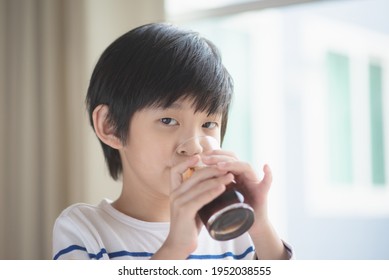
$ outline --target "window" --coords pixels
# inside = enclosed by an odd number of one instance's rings
[[[233,13],[229,8],[224,16],[221,8],[216,16],[179,22],[200,32],[213,41],[221,50],[223,58],[235,81],[235,94],[224,147],[236,151],[239,156],[257,166],[267,162],[272,167],[275,178],[271,204],[275,219],[281,226],[285,222],[287,198],[285,194],[302,182],[304,190],[303,202],[307,212],[314,216],[389,216],[389,147],[389,88],[386,81],[389,81],[389,26],[385,13],[381,12],[389,8],[387,1],[376,0],[372,1],[353,1],[351,13],[349,1],[320,1],[314,5],[297,5],[274,9],[267,9]],[[270,6],[270,1],[242,1],[254,3],[259,7],[264,3]],[[375,12],[366,15],[366,7]],[[200,9],[216,9],[204,6]]]
[[[389,215],[389,187],[385,174],[389,174],[388,168],[385,164],[388,153],[385,143],[389,127],[388,118],[384,114],[389,108],[388,100],[384,100],[384,92],[388,90],[384,76],[388,69],[389,53],[385,50],[389,49],[389,36],[360,27],[340,22],[333,22],[323,18],[308,18],[301,19],[305,21],[303,32],[305,38],[304,51],[308,54],[306,64],[311,65],[313,73],[306,74],[305,79],[312,84],[306,88],[305,97],[305,139],[307,151],[305,160],[308,174],[306,184],[309,208],[315,214],[323,215],[374,216]]]
[[[370,104],[370,112],[371,146],[371,162],[372,182],[375,186],[379,186],[383,187],[387,185],[385,171],[385,147],[385,138],[384,131],[383,98],[383,68],[379,62],[377,63],[370,62],[369,67],[369,82]],[[389,65],[385,65],[386,70]]]

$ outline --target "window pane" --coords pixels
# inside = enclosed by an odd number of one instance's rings
[[[329,99],[328,101],[329,107],[329,121],[330,169],[330,180],[334,183],[341,183],[345,184],[352,183],[352,152],[351,129],[350,77],[350,73],[349,59],[347,56],[335,53],[329,52],[327,56]]]
[[[371,134],[372,164],[372,180],[374,185],[384,186],[385,182],[385,168],[384,155],[385,155],[383,123],[382,98],[382,68],[378,65],[370,64],[369,69],[370,97]]]

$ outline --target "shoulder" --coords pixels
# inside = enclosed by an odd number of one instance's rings
[[[104,199],[100,204],[94,205],[83,203],[78,203],[71,205],[62,211],[60,215],[57,218],[54,224],[54,231],[61,232],[65,231],[66,232],[72,231],[84,234],[88,234],[94,233],[101,230],[101,226],[112,224],[114,219],[105,208],[110,203]]]
[[[94,219],[99,215],[98,213],[99,211],[97,207],[89,204],[78,203],[72,205],[68,207],[64,210],[60,214],[55,221],[54,226],[54,233],[60,232],[64,232],[69,233],[69,231],[79,231],[88,220],[90,221],[91,218]]]
[[[81,259],[98,258],[94,256],[99,256],[103,244],[101,239],[99,226],[103,224],[107,224],[107,214],[104,213],[104,210],[100,204],[96,206],[82,203],[78,203],[70,206],[63,210],[56,220],[53,229],[53,253],[54,259],[63,258],[74,258]]]
[[[84,216],[98,215],[101,210],[100,210],[98,206],[88,204],[84,203],[78,203],[69,206],[61,212],[61,213],[58,217],[58,219],[75,218],[73,217]]]
[[[65,232],[69,233],[70,231],[76,233],[86,233],[95,232],[95,229],[101,224],[110,219],[109,216],[104,209],[104,203],[110,203],[106,201],[102,201],[99,205],[94,205],[83,203],[79,203],[71,205],[61,212],[61,213],[57,218],[54,224],[54,232]]]
[[[93,221],[93,219],[98,219],[102,218],[107,215],[104,209],[104,205],[109,203],[108,201],[104,200],[100,203],[101,204],[95,205],[84,203],[77,203],[69,206],[61,212],[57,219],[57,222],[63,220],[83,221],[86,219]]]

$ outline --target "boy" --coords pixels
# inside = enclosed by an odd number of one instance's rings
[[[233,89],[232,79],[223,65],[218,51],[214,45],[194,32],[183,30],[168,24],[149,24],[137,28],[125,34],[112,43],[102,54],[93,72],[86,99],[91,123],[102,146],[110,174],[115,180],[121,177],[123,184],[122,193],[116,201],[103,200],[97,207],[84,204],[76,204],[63,211],[54,226],[53,251],[54,259],[273,259],[290,259],[291,250],[279,239],[268,220],[266,211],[267,195],[272,180],[270,169],[265,165],[263,179],[259,180],[250,166],[238,160],[232,153],[221,150],[210,153],[202,161],[213,166],[198,171],[183,183],[182,174],[200,160],[198,155],[189,156],[185,162],[172,166],[171,159],[177,145],[183,140],[194,136],[209,135],[223,141],[227,123],[227,115]],[[197,217],[197,211],[224,191],[226,186],[234,179],[243,182],[246,186],[244,192],[255,212],[255,223],[248,232],[233,240],[220,242],[212,239]]]

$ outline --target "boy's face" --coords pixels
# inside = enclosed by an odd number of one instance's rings
[[[207,135],[212,136],[220,142],[222,114],[209,115],[205,112],[195,112],[190,99],[180,99],[167,109],[159,108],[147,108],[134,113],[130,126],[126,145],[120,149],[123,166],[123,179],[125,184],[136,187],[154,196],[167,198],[170,192],[170,172],[172,156],[179,144],[188,138]]]

